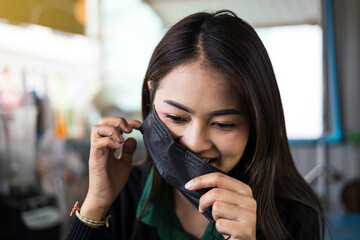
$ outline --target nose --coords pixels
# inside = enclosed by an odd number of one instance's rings
[[[190,150],[195,153],[199,153],[204,152],[207,150],[211,149],[212,145],[208,132],[206,128],[207,127],[202,124],[197,122],[192,122],[192,123],[188,125],[182,135],[179,139],[180,144],[181,144]]]

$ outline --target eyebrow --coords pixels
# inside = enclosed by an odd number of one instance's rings
[[[164,100],[164,102],[168,104],[181,110],[185,111],[189,113],[194,113],[194,111],[183,105],[175,101],[171,100]]]
[[[239,111],[234,109],[225,109],[216,111],[210,113],[211,116],[215,116],[228,115],[233,115],[237,114],[240,115],[243,113]]]
[[[224,109],[220,110],[214,111],[210,113],[210,116],[214,116],[229,115],[233,115],[235,114],[242,115],[242,112],[239,111],[234,109]],[[164,100],[164,102],[172,106],[189,113],[193,114],[194,112],[195,111],[175,101],[171,100]]]

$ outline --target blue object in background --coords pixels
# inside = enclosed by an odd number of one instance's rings
[[[333,240],[360,240],[360,214],[329,214],[328,212],[327,216],[331,225],[329,226],[332,237]],[[329,240],[331,239],[328,232],[327,231],[325,239]]]
[[[327,57],[324,62],[328,65],[328,79],[329,93],[331,112],[331,117],[332,121],[331,126],[331,132],[328,133],[317,139],[290,139],[289,142],[290,145],[308,144],[336,144],[341,142],[343,138],[343,131],[341,119],[340,99],[339,94],[337,67],[336,58],[335,39],[334,28],[333,15],[332,0],[324,0],[324,27],[325,33],[326,49],[323,50],[327,52]]]

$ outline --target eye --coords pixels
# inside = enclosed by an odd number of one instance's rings
[[[222,130],[227,130],[232,128],[236,126],[235,124],[231,124],[218,122],[214,122],[213,124],[212,122],[212,125]]]
[[[167,117],[171,122],[179,124],[182,123],[186,122],[186,119],[182,117],[173,115],[168,115],[170,114],[166,115],[166,119]]]

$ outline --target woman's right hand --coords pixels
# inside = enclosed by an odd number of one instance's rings
[[[104,117],[99,120],[97,125],[93,126],[91,133],[91,145],[89,161],[89,187],[87,195],[81,209],[81,215],[93,220],[101,220],[105,217],[106,213],[124,186],[128,178],[132,165],[132,157],[136,147],[136,140],[133,138],[124,139],[121,133],[129,133],[134,129],[140,129],[141,122],[134,120],[129,120],[119,117]],[[123,143],[119,159],[114,156],[115,151],[122,146]]]

